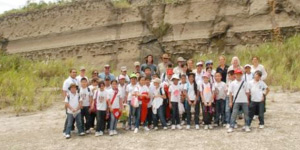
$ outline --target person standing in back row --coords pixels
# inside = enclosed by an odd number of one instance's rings
[[[229,66],[227,65],[226,64],[226,60],[225,56],[221,55],[223,56],[219,56],[219,65],[216,70],[216,72],[220,72],[222,76],[222,81],[226,83],[227,79],[227,74]]]
[[[254,56],[252,59],[252,64],[254,65],[251,65],[251,71],[253,75],[256,71],[261,71],[262,73],[262,75],[261,80],[265,80],[266,79],[268,74],[267,73],[263,65],[259,64],[260,59],[258,58],[260,57]]]
[[[166,54],[163,54],[161,58],[162,62],[158,64],[158,75],[162,75],[164,72],[165,74],[168,67],[169,64],[171,63],[169,59],[170,59],[169,55],[165,53]]]
[[[100,75],[99,73],[99,79],[100,77],[103,81],[104,80],[108,77],[109,77],[110,81],[115,80],[115,76],[110,72],[110,65],[108,64],[107,63],[104,67],[104,73],[103,71]]]
[[[145,71],[145,69],[149,67],[151,70],[151,75],[155,74],[157,71],[157,66],[154,64],[153,55],[147,55],[145,58],[145,63],[141,65],[141,69],[144,73]]]

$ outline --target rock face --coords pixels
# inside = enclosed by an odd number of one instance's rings
[[[153,54],[157,63],[160,54],[164,52],[175,54],[172,56],[182,55],[186,57],[199,53],[205,53],[209,51],[230,52],[237,46],[242,45],[254,45],[266,41],[272,40],[276,37],[283,38],[293,35],[300,31],[300,0],[174,0],[174,3],[151,3],[147,0],[138,1],[134,0],[131,1],[131,7],[121,8],[115,6],[111,3],[106,1],[92,0],[76,1],[69,5],[39,11],[7,16],[0,18],[0,37],[6,40],[2,40],[0,47],[10,53],[19,53],[26,57],[34,59],[65,59],[71,57],[77,58],[80,61],[86,62],[98,66],[108,62],[116,67],[127,65],[131,68],[134,60],[138,60],[143,61],[143,57],[148,54]]]

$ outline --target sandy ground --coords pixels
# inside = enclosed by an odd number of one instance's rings
[[[284,149],[291,150],[300,148],[300,93],[284,93],[280,92],[276,93],[272,92],[268,97],[268,111],[265,117],[266,129],[258,129],[258,119],[253,124],[252,132],[248,133],[242,132],[241,127],[229,135],[224,128],[216,128],[209,131],[192,129],[188,131],[187,130],[163,131],[164,130],[146,132],[142,130],[137,134],[130,131],[119,130],[119,135],[111,137],[107,135],[100,137],[95,137],[93,134],[82,137],[73,134],[71,139],[67,140],[62,136],[62,129],[65,118],[63,104],[60,102],[55,103],[53,106],[45,111],[28,114],[24,114],[18,117],[10,113],[0,112],[0,150],[13,149],[28,149],[32,150],[55,149],[109,149],[232,149],[246,150],[249,149],[257,149],[261,150],[266,149]],[[244,124],[239,120],[240,127]]]

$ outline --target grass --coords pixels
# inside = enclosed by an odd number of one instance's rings
[[[119,8],[127,8],[131,7],[130,2],[129,4],[128,0],[111,0],[114,7]]]
[[[242,65],[251,64],[251,58],[254,56],[258,56],[261,60],[261,64],[263,64],[268,72],[268,76],[266,82],[268,85],[275,86],[280,86],[284,89],[295,91],[300,90],[300,63],[299,59],[300,53],[300,35],[296,35],[286,40],[282,43],[278,42],[272,42],[261,44],[260,46],[252,48],[245,48],[236,50],[233,54],[225,54],[227,59],[227,63],[230,63],[231,59],[234,55],[239,57]],[[212,59],[217,65],[219,53],[213,53],[211,54],[201,54],[195,55],[194,59],[195,61]]]
[[[34,61],[23,58],[17,55],[8,55],[0,52],[0,109],[9,106],[13,106],[15,112],[18,114],[21,112],[28,111],[41,110],[52,104],[54,97],[60,90],[57,89],[57,87],[61,87],[63,81],[68,75],[68,71],[73,65],[73,60],[63,61],[51,61],[47,62],[41,61]],[[42,90],[48,88],[51,90]]]

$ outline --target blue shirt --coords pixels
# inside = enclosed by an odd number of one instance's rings
[[[106,76],[104,72],[103,72],[99,74],[99,78],[103,79],[104,81],[105,79],[105,78],[107,75]],[[110,81],[115,80],[115,76],[114,75],[110,73],[108,76],[109,76],[110,80]]]

